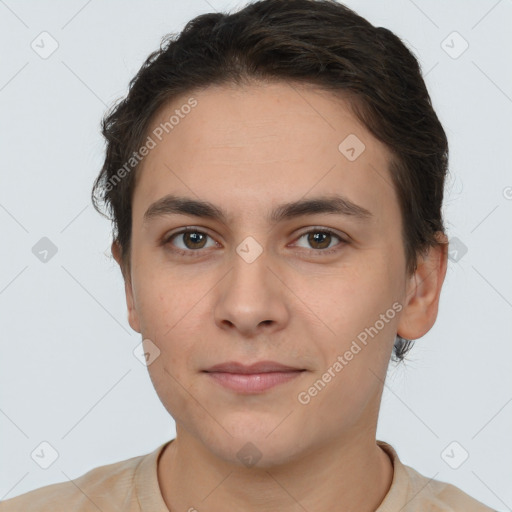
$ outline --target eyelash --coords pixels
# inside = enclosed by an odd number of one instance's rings
[[[296,240],[299,240],[306,235],[313,233],[318,233],[327,234],[338,238],[339,242],[334,248],[326,249],[310,249],[311,252],[326,255],[332,254],[340,250],[340,246],[346,245],[350,243],[334,231],[328,228],[316,227],[301,233]],[[162,245],[171,245],[172,247],[171,241],[180,235],[187,233],[198,233],[206,236],[212,238],[211,236],[197,228],[190,226],[168,236],[163,239]],[[184,250],[174,247],[170,250],[180,255],[194,257],[201,256],[201,249],[192,249]]]

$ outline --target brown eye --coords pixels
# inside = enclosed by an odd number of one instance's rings
[[[326,228],[317,228],[303,233],[298,240],[306,239],[306,241],[309,247],[304,248],[312,250],[319,253],[322,252],[330,253],[336,250],[341,246],[347,243],[342,237],[331,230]],[[339,243],[333,243],[337,239]],[[332,251],[326,249],[332,249]]]
[[[196,249],[204,247],[207,235],[199,232],[187,232],[182,234],[184,243],[187,248],[192,249]]]
[[[187,228],[169,236],[168,238],[163,241],[164,245],[170,245],[174,251],[181,253],[190,253],[197,252],[201,249],[216,246],[215,242],[208,234],[193,228]],[[210,239],[210,245],[208,245],[208,239]]]
[[[329,247],[331,239],[331,234],[324,232],[309,232],[308,235],[308,242],[313,248],[322,249]]]

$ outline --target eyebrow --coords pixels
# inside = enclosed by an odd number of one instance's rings
[[[331,195],[285,203],[275,208],[267,218],[272,224],[302,216],[326,213],[348,216],[362,221],[370,219],[374,216],[372,212],[342,196],[331,194]],[[172,195],[166,195],[149,206],[143,217],[143,223],[149,223],[152,219],[164,216],[176,214],[187,215],[219,221],[227,225],[229,223],[228,214],[221,208],[209,202],[190,198]]]

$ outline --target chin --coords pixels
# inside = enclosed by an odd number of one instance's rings
[[[299,425],[292,425],[291,421],[287,426],[279,425],[283,418],[274,418],[265,420],[257,417],[246,415],[242,418],[238,414],[238,418],[232,418],[230,422],[222,422],[229,434],[221,428],[216,429],[205,437],[199,433],[202,443],[217,457],[230,464],[234,464],[243,467],[264,469],[287,463],[299,457],[305,448],[304,439]]]
[[[267,469],[285,464],[295,459],[299,456],[297,444],[289,441],[270,441],[264,438],[260,439],[231,439],[225,444],[221,442],[219,444],[213,443],[209,448],[214,455],[228,463],[236,465],[242,468]]]

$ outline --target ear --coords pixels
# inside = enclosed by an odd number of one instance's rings
[[[121,256],[122,252],[119,243],[114,240],[111,246],[111,251],[114,258],[119,265],[123,276],[125,287],[125,293],[128,311],[128,320],[130,325],[135,331],[141,333],[140,324],[137,311],[136,310],[133,296],[133,292],[129,270],[126,269]]]
[[[397,330],[398,335],[406,339],[413,340],[424,336],[433,326],[437,317],[440,294],[447,270],[448,240],[444,233],[438,232],[437,237],[440,245],[430,247],[427,253],[419,258],[417,268],[414,274],[408,278],[407,296]]]

